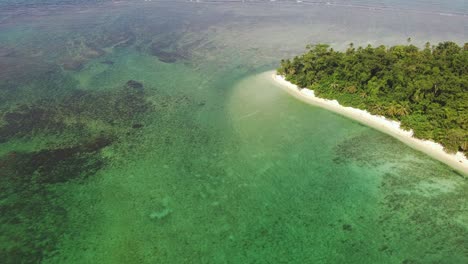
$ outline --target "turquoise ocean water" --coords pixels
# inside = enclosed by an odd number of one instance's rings
[[[4,4],[0,14],[0,256],[3,263],[466,263],[468,259],[468,183],[465,176],[386,135],[348,119],[294,99],[273,83],[267,71],[276,68],[280,60],[302,52],[306,44],[324,42],[342,50],[352,41],[356,45],[405,43],[409,36],[416,45],[447,40],[464,43],[467,19],[456,0],[453,5],[418,2],[410,8],[402,9],[400,2],[380,1],[371,4],[396,7],[389,9],[363,7],[363,1],[352,2],[354,6],[284,2],[159,2],[132,1],[71,4],[65,1],[58,4]]]

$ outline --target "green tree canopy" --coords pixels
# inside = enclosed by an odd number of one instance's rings
[[[461,46],[453,42],[442,42],[435,46],[426,43],[425,48],[421,50],[408,41],[408,45],[398,45],[391,47],[380,46],[376,47],[370,46],[356,48],[352,42],[345,52],[335,51],[326,44],[308,45],[305,53],[292,59],[282,60],[278,73],[285,76],[287,80],[301,87],[313,88],[317,96],[330,99],[337,99],[341,104],[367,110],[374,114],[383,115],[389,118],[401,121],[403,127],[413,130],[416,137],[424,139],[430,139],[442,144],[448,152],[462,151],[468,157],[468,42]]]

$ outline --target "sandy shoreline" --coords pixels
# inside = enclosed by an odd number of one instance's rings
[[[443,146],[432,141],[413,138],[413,131],[406,131],[400,128],[400,123],[396,121],[390,120],[382,116],[373,115],[366,111],[350,107],[341,106],[336,100],[329,100],[316,97],[313,90],[305,89],[299,89],[299,87],[285,80],[283,76],[278,75],[273,70],[272,74],[273,80],[281,86],[285,91],[299,99],[310,104],[315,105],[340,114],[347,117],[369,126],[394,137],[415,149],[425,153],[430,156],[444,163],[468,176],[468,160],[460,151],[455,154],[449,154],[443,150]]]

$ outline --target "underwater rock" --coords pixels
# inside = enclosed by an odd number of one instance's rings
[[[138,123],[134,124],[132,126],[133,129],[138,129],[143,127],[145,125]]]
[[[346,231],[352,231],[352,226],[349,224],[344,224],[342,227],[343,230]]]
[[[67,59],[69,60],[65,60],[62,64],[62,66],[65,70],[74,71],[79,71],[82,69],[83,69],[85,61],[82,59]]]
[[[114,61],[110,60],[105,60],[100,62],[103,64],[108,65],[114,65]]]
[[[192,99],[185,95],[180,95],[182,96],[178,96],[175,98],[175,102],[182,105],[185,104],[183,105],[188,105],[193,103]]]
[[[388,250],[389,247],[386,245],[384,245],[380,247],[379,250],[380,251],[384,251]]]
[[[131,88],[139,90],[143,89],[143,84],[137,81],[133,80],[129,80],[126,84],[126,86]]]
[[[170,46],[171,44],[170,42],[166,42],[160,41],[161,42],[157,42],[153,43],[149,49],[150,54],[157,57],[160,61],[167,63],[174,63],[181,59],[185,59],[184,53],[176,50],[172,50]]]

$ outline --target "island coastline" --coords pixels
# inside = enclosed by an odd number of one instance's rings
[[[461,151],[454,154],[447,153],[441,144],[428,140],[424,140],[413,137],[413,131],[403,130],[400,126],[400,122],[388,119],[382,116],[373,115],[364,110],[340,105],[337,100],[331,100],[320,98],[315,96],[314,91],[306,88],[300,88],[296,85],[286,80],[284,76],[278,75],[276,71],[271,71],[272,78],[284,91],[306,103],[326,109],[352,119],[389,135],[397,139],[411,147],[428,155],[435,159],[440,161],[448,165],[468,177],[468,160]]]

